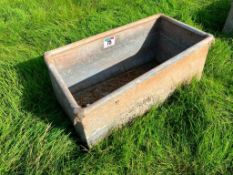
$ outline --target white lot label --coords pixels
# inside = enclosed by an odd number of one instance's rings
[[[107,48],[112,46],[115,45],[115,36],[111,36],[113,37],[108,37],[104,39],[104,48]]]

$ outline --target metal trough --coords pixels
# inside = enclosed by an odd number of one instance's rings
[[[113,128],[119,127],[149,110],[151,106],[162,102],[181,84],[190,81],[193,77],[200,78],[201,76],[209,48],[214,38],[212,35],[205,33],[164,15],[159,14],[144,19],[71,44],[45,53],[45,61],[48,67],[53,87],[58,100],[72,121],[82,141],[90,147],[95,144],[110,133]]]

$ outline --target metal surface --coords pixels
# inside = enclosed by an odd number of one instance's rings
[[[214,38],[213,36],[184,24],[178,21],[163,15],[159,14],[139,21],[68,45],[45,53],[45,61],[48,67],[55,93],[59,102],[71,119],[83,142],[90,147],[95,144],[110,133],[112,129],[119,127],[149,110],[151,106],[162,102],[174,91],[176,87],[183,83],[187,83],[194,77],[200,78],[202,73],[209,47]]]

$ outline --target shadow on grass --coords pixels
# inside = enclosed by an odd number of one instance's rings
[[[201,23],[204,28],[210,32],[221,32],[224,26],[230,8],[230,4],[229,0],[217,0],[219,1],[214,1],[214,2],[198,11],[196,15],[196,22]]]
[[[195,21],[200,24],[205,28],[203,29],[211,33],[212,33],[218,37],[223,38],[228,38],[233,36],[232,34],[224,34],[222,31],[223,28],[225,24],[225,22],[229,13],[230,8],[231,6],[231,2],[228,0],[217,0],[219,1],[214,1],[214,2],[198,11],[195,16]]]
[[[18,64],[16,67],[20,81],[24,88],[23,93],[22,106],[24,111],[31,113],[35,116],[44,121],[45,123],[50,124],[54,127],[61,129],[68,135],[77,143],[79,144],[80,142],[72,124],[69,119],[63,111],[61,107],[57,101],[54,93],[52,87],[47,69],[42,56],[35,58],[25,62]]]

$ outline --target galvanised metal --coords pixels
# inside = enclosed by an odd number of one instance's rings
[[[70,118],[82,140],[90,147],[111,133],[112,129],[120,127],[130,121],[134,118],[143,114],[150,109],[152,105],[160,104],[181,84],[190,82],[193,77],[200,78],[202,74],[203,69],[210,45],[214,39],[213,35],[208,34],[162,14],[158,14],[124,26],[109,31],[68,45],[45,53],[45,61],[47,65],[55,93],[58,100]]]

